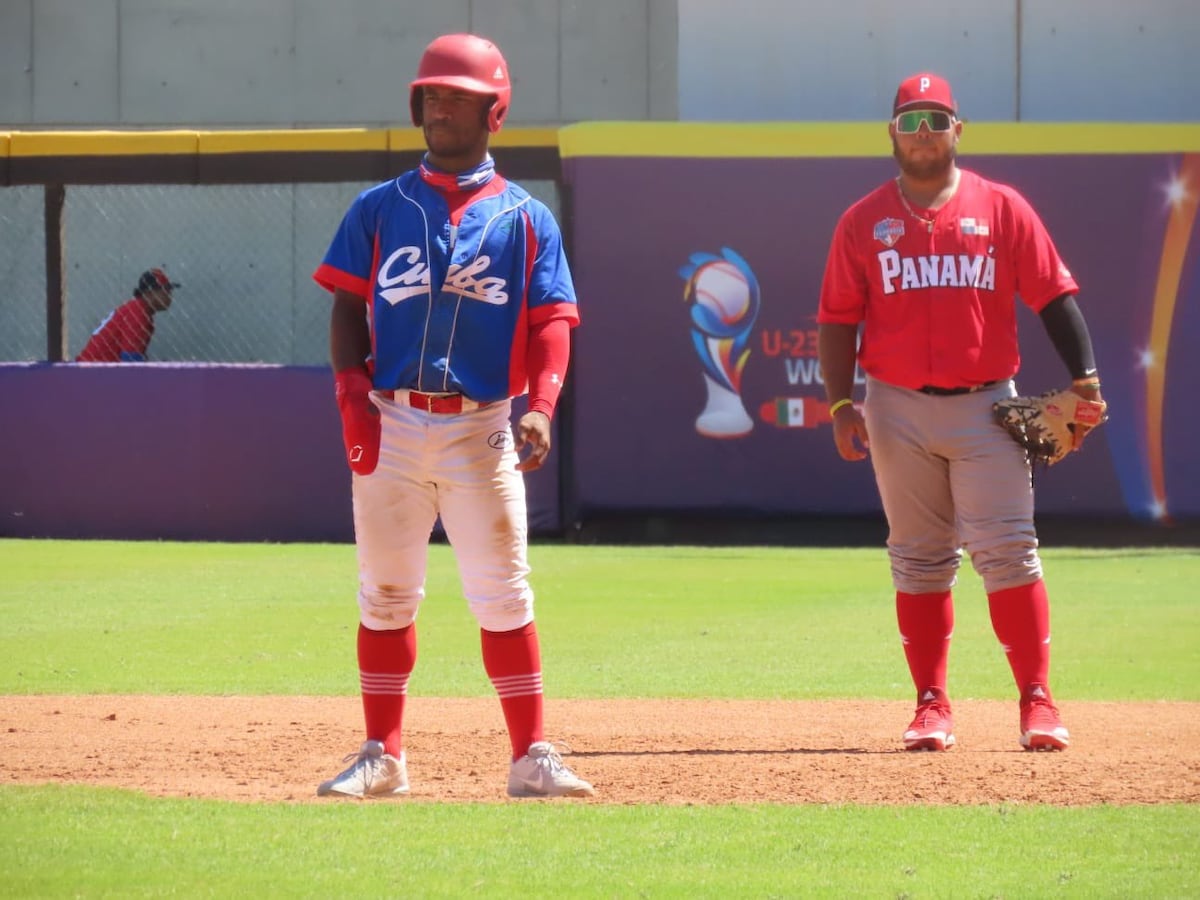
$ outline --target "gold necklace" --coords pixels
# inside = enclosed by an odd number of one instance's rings
[[[915,219],[923,224],[928,232],[932,233],[935,223],[934,219],[919,215],[910,204],[902,188],[900,175],[895,180],[901,201],[907,212]],[[950,187],[950,191],[945,203],[949,201],[955,194],[961,178],[961,171],[955,171]]]
[[[902,203],[907,212],[915,219],[920,222],[925,226],[927,232],[932,232],[934,227],[934,219],[925,217],[918,214],[910,204],[905,195],[901,185],[899,175],[896,179],[898,193]]]

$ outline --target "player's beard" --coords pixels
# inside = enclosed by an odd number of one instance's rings
[[[917,161],[911,157],[906,158],[902,155],[897,141],[893,137],[893,154],[902,172],[910,179],[920,182],[937,181],[947,176],[955,162],[956,156],[956,146],[951,145],[944,154],[937,154]]]

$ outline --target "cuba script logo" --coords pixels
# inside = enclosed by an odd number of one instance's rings
[[[430,273],[428,265],[422,261],[420,248],[406,245],[393,252],[381,266],[377,279],[380,297],[393,306],[412,297],[430,294]],[[450,264],[442,290],[469,299],[481,301],[493,305],[504,305],[508,302],[507,280],[497,277],[480,277],[491,265],[491,258],[482,254],[465,267],[458,264]]]
[[[970,287],[990,291],[995,291],[995,259],[990,256],[957,254],[935,254],[913,257],[902,257],[895,249],[878,253],[877,258],[879,263],[884,294],[892,294],[899,290],[939,287]]]

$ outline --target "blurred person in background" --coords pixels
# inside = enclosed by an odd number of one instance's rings
[[[148,347],[155,331],[155,315],[170,308],[173,300],[173,291],[181,285],[171,280],[162,268],[152,268],[142,273],[131,298],[109,313],[92,334],[86,345],[76,358],[76,362],[143,362],[147,360]]]

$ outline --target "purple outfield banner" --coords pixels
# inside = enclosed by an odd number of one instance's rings
[[[351,475],[346,465],[329,367],[139,363],[127,364],[63,364],[0,364],[0,420],[8,424],[0,434],[0,537],[342,542],[353,541]],[[543,468],[526,476],[530,528],[535,534],[559,530],[559,451],[554,449]],[[513,420],[526,410],[524,397],[514,401]]]
[[[630,157],[582,152],[565,160],[573,202],[573,264],[583,316],[574,356],[575,424],[572,461],[579,512],[624,510],[719,510],[771,514],[861,514],[880,510],[871,466],[841,461],[834,449],[817,361],[815,314],[825,257],[836,220],[851,203],[896,173],[891,158],[764,158]],[[1200,332],[1200,250],[1195,217],[1200,181],[1200,154],[1147,152],[1123,154],[999,155],[962,156],[959,165],[1016,187],[1035,205],[1079,284],[1110,407],[1110,422],[1090,439],[1084,451],[1036,477],[1039,514],[1169,519],[1200,516],[1200,483],[1189,474],[1200,451],[1200,426],[1188,410],[1200,384],[1200,357],[1188,345]],[[1069,377],[1034,315],[1021,308],[1023,363],[1016,385],[1022,394],[1063,386]]]

